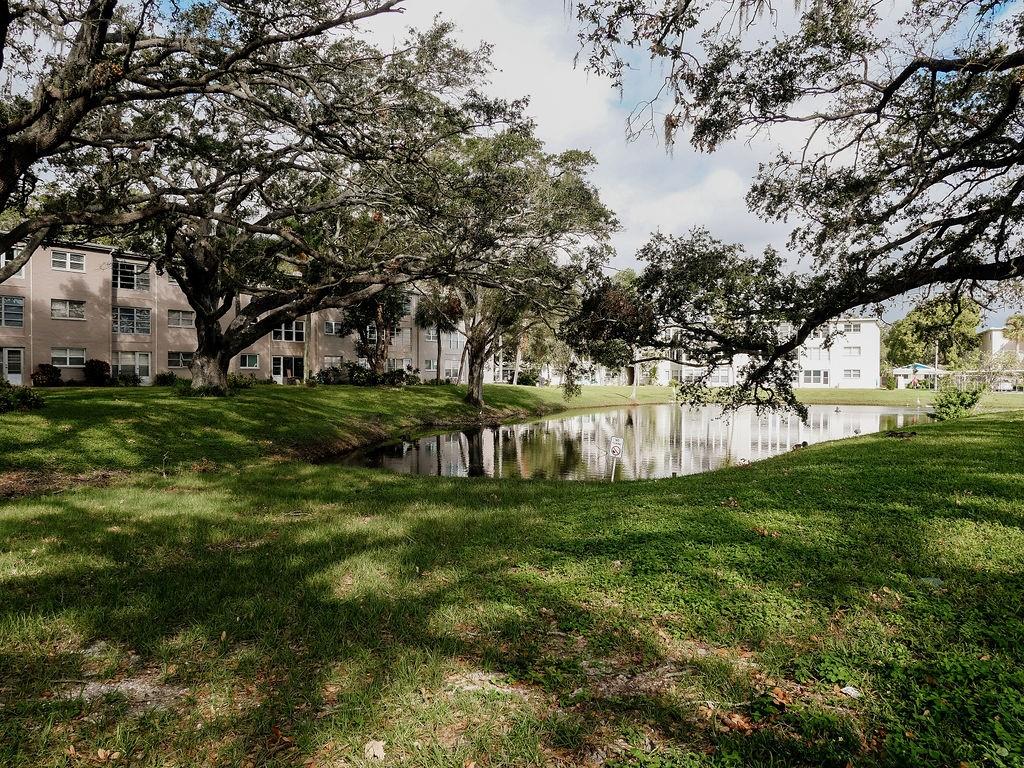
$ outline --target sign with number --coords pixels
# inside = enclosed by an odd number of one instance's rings
[[[610,454],[612,458],[620,458],[622,455],[624,442],[623,438],[614,437],[610,439]]]

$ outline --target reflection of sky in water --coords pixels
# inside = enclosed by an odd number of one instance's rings
[[[725,416],[715,405],[693,410],[668,404],[607,409],[519,424],[434,435],[360,452],[346,459],[345,463],[420,475],[590,479],[609,478],[612,462],[608,450],[611,437],[624,437],[623,455],[616,465],[616,479],[658,478],[708,471],[730,463],[747,463],[782,453],[804,442],[813,443],[900,428],[928,419],[921,409],[865,406],[811,406],[807,425],[793,414],[757,414],[748,409]]]

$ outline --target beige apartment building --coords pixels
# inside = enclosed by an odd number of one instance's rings
[[[159,275],[145,261],[113,256],[111,248],[96,244],[43,246],[18,274],[0,285],[0,359],[3,379],[15,384],[30,384],[30,375],[43,362],[60,367],[64,381],[82,380],[85,360],[100,359],[110,363],[112,375],[132,371],[148,383],[157,372],[170,371],[185,377],[196,346],[193,313],[181,289],[169,275]],[[323,310],[281,326],[232,360],[231,370],[282,383],[290,379],[302,379],[320,369],[356,359],[354,335],[339,336],[341,310]],[[396,328],[389,359],[389,368],[418,368],[423,379],[435,377],[440,366],[442,378],[456,378],[465,340],[461,333],[443,334],[441,360],[437,360],[437,331],[417,329],[412,320],[416,297],[411,297],[408,311]],[[13,254],[0,254],[0,262],[6,263]]]

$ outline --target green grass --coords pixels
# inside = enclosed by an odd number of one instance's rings
[[[465,387],[427,385],[401,388],[305,387],[259,386],[226,399],[182,398],[169,388],[73,389],[45,391],[46,407],[38,412],[3,415],[0,433],[0,471],[86,472],[92,470],[164,470],[204,461],[235,464],[276,452],[310,454],[336,452],[369,440],[391,437],[428,426],[465,423],[481,417],[478,411],[461,402]],[[559,410],[628,403],[630,387],[587,387],[579,397],[566,401],[560,389],[501,386],[486,387],[487,419],[521,418]],[[641,387],[638,402],[666,402],[673,394],[669,388]]]
[[[806,404],[870,405],[911,406],[931,404],[934,397],[933,391],[905,389],[901,390],[805,388],[795,390],[799,399]],[[989,412],[1024,409],[1024,393],[985,392],[978,410]]]
[[[874,436],[816,446],[750,466],[665,481],[606,484],[420,478],[279,459],[169,476],[135,473],[116,485],[26,498],[0,506],[0,766],[96,765],[98,749],[130,765],[520,766],[605,760],[610,766],[1022,766],[1024,759],[1024,480],[1020,467],[1024,414],[1001,414],[921,427],[910,441]],[[86,681],[158,685],[170,708],[141,711],[119,692],[89,702],[65,696]],[[358,396],[414,419],[413,406],[369,391]],[[384,763],[363,756],[370,741],[384,741]],[[140,400],[110,411],[135,419]],[[326,400],[311,424],[345,403]],[[864,692],[858,700],[837,692],[848,684]]]

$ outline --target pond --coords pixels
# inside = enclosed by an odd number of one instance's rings
[[[751,408],[725,415],[719,406],[689,408],[674,404],[609,408],[585,412],[575,412],[525,423],[456,431],[386,444],[351,454],[341,461],[347,465],[377,468],[408,474],[444,476],[476,476],[589,480],[610,479],[614,462],[615,480],[650,479],[705,472],[727,465],[748,463],[789,451],[795,446],[907,427],[930,419],[926,410],[885,406],[810,406],[808,424],[789,412],[757,415]],[[623,438],[621,459],[611,456],[611,438]]]

